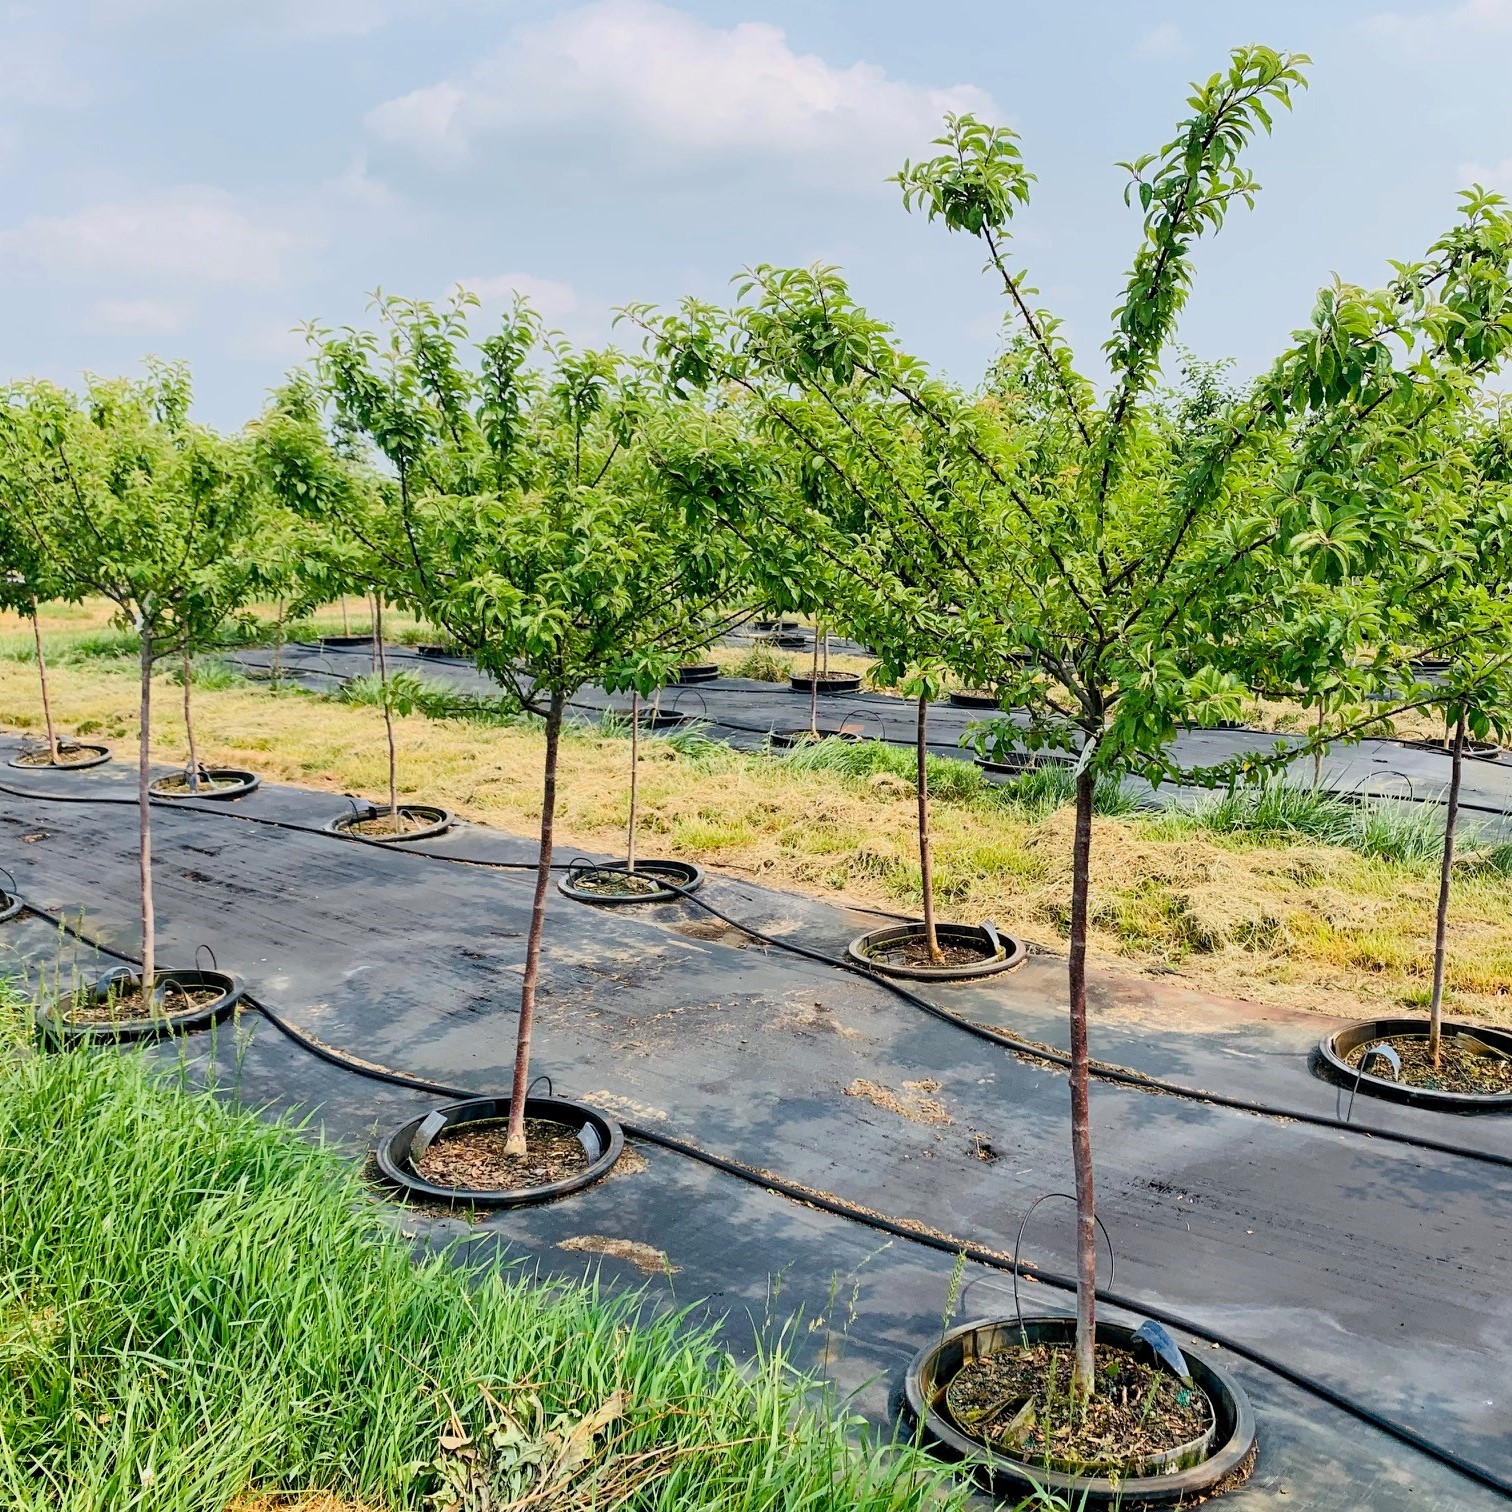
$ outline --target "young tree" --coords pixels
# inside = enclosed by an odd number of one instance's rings
[[[92,380],[80,397],[41,381],[19,385],[9,394],[8,440],[26,482],[14,510],[19,528],[37,548],[49,551],[69,595],[105,597],[115,606],[120,623],[139,635],[138,855],[142,935],[141,1005],[150,1003],[156,975],[156,933],[152,875],[150,772],[152,674],[157,660],[180,649],[216,599],[223,555],[250,513],[253,494],[242,448],[189,421],[190,379],[182,367],[154,364],[147,380]]]
[[[542,338],[536,319],[523,303],[481,342],[476,370],[464,361],[471,297],[461,296],[446,308],[395,299],[380,302],[383,331],[319,332],[319,378],[337,433],[367,441],[387,468],[371,498],[329,489],[324,515],[351,535],[350,570],[386,597],[428,618],[505,688],[519,708],[543,719],[545,736],[539,854],[522,982],[506,1151],[526,1152],[525,1107],[544,922],[552,864],[560,746],[569,702],[587,683],[645,696],[669,680],[684,657],[713,638],[727,621],[733,546],[717,534],[686,529],[645,459],[645,432],[662,422],[651,399],[613,352],[580,352]],[[304,446],[324,444],[305,420]]]
[[[981,682],[1003,688],[1005,706],[1028,712],[1028,740],[1076,752],[1068,979],[1073,1160],[1077,1200],[1077,1335],[1073,1387],[1083,1397],[1094,1389],[1096,1223],[1089,1098],[1086,977],[1094,797],[1099,775],[1193,780],[1170,752],[1181,721],[1235,715],[1252,674],[1249,627],[1234,620],[1236,602],[1291,562],[1351,615],[1351,637],[1368,621],[1350,594],[1395,552],[1402,509],[1382,480],[1410,469],[1422,423],[1500,361],[1511,336],[1507,268],[1512,225],[1499,197],[1473,190],[1453,228],[1377,293],[1336,282],[1321,292],[1311,320],[1269,372],[1198,428],[1172,425],[1154,390],[1191,285],[1193,247],[1258,187],[1239,159],[1248,142],[1301,83],[1304,58],[1251,46],[1191,94],[1192,114],[1165,148],[1126,166],[1145,229],[1105,350],[1113,384],[1100,399],[1007,253],[1011,220],[1031,191],[1013,132],[964,117],[949,119],[939,155],[901,170],[905,203],[980,241],[1031,354],[1019,379],[987,405],[931,377],[854,304],[834,271],[756,269],[733,335],[696,307],[660,331],[686,373],[739,367],[778,330],[780,364],[753,359],[765,410],[786,424],[856,509],[884,508],[866,431],[850,423],[859,393],[869,393],[879,424],[903,425],[932,436],[934,467],[925,490],[897,489],[898,508],[918,513],[917,542],[968,620]],[[938,500],[973,500],[990,550],[958,562],[951,535],[928,526]],[[1294,647],[1296,683],[1313,688],[1303,629],[1282,618],[1276,638]],[[837,430],[815,430],[790,404],[795,387],[835,414]],[[1328,654],[1320,671],[1370,684],[1370,673]],[[1030,657],[1021,666],[992,625],[1009,627]],[[1221,776],[1255,767],[1264,755],[1228,765]]]
[[[30,620],[33,634],[43,720],[49,762],[54,766],[62,765],[62,751],[53,716],[47,666],[38,613],[39,604],[68,596],[68,585],[56,568],[53,544],[22,526],[20,495],[26,488],[20,462],[25,455],[25,442],[20,429],[25,423],[8,404],[0,413],[0,455],[5,460],[0,467],[0,496],[5,502],[5,512],[0,514],[0,606]]]

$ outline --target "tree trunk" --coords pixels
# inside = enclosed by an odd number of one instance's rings
[[[281,676],[281,664],[286,632],[286,606],[284,601],[278,601],[275,623],[275,641],[270,670],[270,684],[276,692]]]
[[[142,935],[142,989],[144,997],[151,993],[155,978],[155,917],[152,878],[150,779],[150,737],[151,681],[153,666],[152,640],[149,629],[144,625],[141,631],[140,670],[138,787],[139,821],[139,869]]]
[[[346,599],[343,594],[339,600],[343,631],[344,636],[350,635],[350,628],[348,610]]]
[[[546,717],[546,743],[538,866],[527,943],[521,997],[506,1153],[518,1157],[528,1153],[525,1132],[525,1104],[529,1080],[530,1052],[541,945],[551,869],[559,744],[565,698],[560,692],[553,692]]]
[[[627,871],[633,875],[636,867],[636,836],[638,793],[638,740],[640,703],[638,692],[633,691],[631,707],[631,760],[627,846]]]
[[[817,739],[817,700],[820,663],[820,630],[816,624],[814,639],[811,668],[810,714],[810,735]]]
[[[1313,754],[1313,776],[1312,789],[1316,793],[1321,786],[1323,752],[1320,744]],[[1316,736],[1320,738],[1324,725],[1324,711],[1320,706],[1317,722]]]
[[[1089,1107],[1089,1062],[1086,987],[1087,931],[1091,836],[1096,777],[1088,768],[1077,775],[1070,926],[1069,984],[1071,1069],[1072,1137],[1077,1213],[1077,1326],[1072,1388],[1074,1398],[1084,1402],[1095,1390],[1096,1254],[1096,1226]]]
[[[387,746],[389,810],[395,834],[400,831],[400,817],[397,799],[397,767],[396,744],[392,710],[388,692],[386,673],[386,655],[383,645],[381,600],[374,598],[374,629],[373,642],[385,723]]]
[[[59,764],[60,758],[55,728],[50,703],[50,695],[45,657],[36,606],[34,602],[31,616],[33,628],[42,704],[50,761],[55,766]]]
[[[188,778],[190,793],[197,793],[199,788],[199,766],[192,722],[191,700],[192,663],[189,641],[186,633],[183,648],[182,678],[183,682],[183,707],[188,755]]]
[[[1446,959],[1447,926],[1455,841],[1455,829],[1459,804],[1466,725],[1465,715],[1462,711],[1455,727],[1452,749],[1451,780],[1447,797],[1444,839],[1435,929],[1433,980],[1430,1007],[1429,1053],[1434,1069],[1440,1066],[1442,1039],[1442,1004]]]
[[[822,632],[823,644],[823,671],[827,677],[829,670],[829,632],[826,627]]]
[[[928,699],[922,693],[918,701],[917,734],[917,811],[921,885],[925,931],[929,960],[936,965],[943,964],[944,958],[938,941],[932,871],[932,842],[930,833],[927,767],[927,725]]]

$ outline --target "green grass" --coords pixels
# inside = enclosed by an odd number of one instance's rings
[[[996,783],[972,762],[931,754],[926,757],[926,776],[931,796],[939,801],[962,803],[984,802],[1009,807],[1028,816],[1038,816],[1073,801],[1074,781],[1069,767],[1045,767]],[[781,757],[785,766],[795,770],[835,772],[854,781],[866,782],[885,774],[915,789],[917,778],[917,759],[914,749],[873,740],[851,741],[827,738],[798,745]],[[1119,784],[1101,783],[1096,794],[1096,811],[1107,816],[1132,813],[1137,801]]]
[[[497,1502],[475,1490],[467,1507],[501,1506],[531,1491],[557,1512],[801,1509],[805,1512],[909,1512],[964,1506],[940,1469],[910,1448],[871,1440],[775,1350],[742,1368],[681,1315],[649,1319],[634,1297],[613,1299],[588,1284],[549,1284],[436,1256],[418,1263],[343,1160],[296,1133],[163,1078],[138,1058],[76,1052],[0,1058],[0,1505],[22,1512],[220,1512],[244,1489],[327,1489],[389,1508],[420,1508],[474,1474],[490,1479]],[[580,1423],[583,1456],[552,1481],[566,1432]],[[477,1458],[458,1451],[458,1426]]]

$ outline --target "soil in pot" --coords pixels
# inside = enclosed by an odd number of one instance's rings
[[[398,815],[385,811],[370,817],[357,820],[343,826],[344,832],[370,838],[384,838],[431,828],[437,822],[431,815],[417,815],[406,811],[402,805]]]
[[[996,958],[997,953],[985,939],[979,944],[963,944],[942,939],[940,945],[941,961],[935,961],[930,957],[927,942],[923,937],[909,937],[868,951],[868,959],[883,965],[915,967],[945,966],[949,967],[978,965]]]
[[[152,785],[152,791],[160,795],[189,796],[211,794],[242,786],[246,779],[240,776],[232,777],[215,777],[202,774],[193,786],[186,774],[177,775],[156,780]]]
[[[570,874],[571,887],[577,891],[617,898],[643,896],[660,893],[665,889],[666,880],[645,872],[630,873],[627,869],[606,869],[600,870],[584,870]]]
[[[526,1119],[527,1156],[515,1158],[504,1153],[509,1123],[504,1119],[464,1123],[455,1133],[443,1132],[413,1165],[418,1175],[436,1185],[474,1191],[509,1191],[541,1186],[577,1175],[588,1168],[590,1159],[574,1128],[547,1120]]]
[[[144,995],[137,984],[122,994],[112,993],[96,1001],[87,1001],[67,1007],[61,1014],[63,1022],[69,1024],[115,1024],[181,1016],[205,1007],[225,996],[225,988],[209,986],[185,987],[172,982],[161,985],[150,997]]]
[[[960,1429],[993,1450],[1029,1464],[1043,1463],[1078,1473],[1126,1471],[1150,1463],[1205,1438],[1216,1423],[1213,1405],[1204,1391],[1122,1349],[1099,1344],[1096,1351],[1097,1386],[1084,1411],[1073,1404],[1070,1394],[1073,1345],[1035,1342],[967,1362],[949,1383],[944,1397],[948,1411]]]
[[[1512,1094],[1512,1060],[1470,1036],[1446,1031],[1442,1038],[1440,1066],[1433,1068],[1426,1035],[1404,1034],[1371,1041],[1344,1055],[1349,1067],[1357,1070],[1363,1057],[1378,1046],[1387,1045],[1396,1051],[1402,1063],[1399,1084],[1441,1092],[1480,1095]],[[1388,1075],[1379,1064],[1372,1068],[1372,1075]]]
[[[21,752],[13,758],[12,765],[19,768],[40,769],[58,769],[95,764],[99,755],[99,748],[60,741],[58,745],[59,759],[55,764],[47,747],[37,750]]]

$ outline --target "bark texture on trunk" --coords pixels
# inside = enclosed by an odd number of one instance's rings
[[[917,815],[922,898],[927,948],[930,961],[935,964],[943,963],[943,954],[939,946],[936,924],[932,869],[932,842],[929,825],[929,808],[927,766],[927,725],[928,699],[922,694],[918,700],[916,739],[917,775]]]
[[[53,765],[57,765],[60,759],[57,738],[50,703],[50,692],[45,657],[36,606],[34,602],[31,615],[40,685],[41,699],[50,760]]]
[[[1090,768],[1077,775],[1068,975],[1070,1015],[1072,1138],[1077,1216],[1077,1329],[1072,1385],[1073,1395],[1084,1401],[1095,1387],[1096,1225],[1089,1106],[1089,1061],[1086,988],[1087,929],[1092,820],[1096,778]]]
[[[150,724],[153,657],[150,632],[144,627],[141,634],[140,669],[138,782],[139,828],[139,871],[142,935],[142,981],[144,993],[150,993],[155,980],[155,915],[152,882],[151,806],[150,801]]]
[[[1446,802],[1445,828],[1435,927],[1434,958],[1430,1013],[1429,1051],[1432,1064],[1436,1069],[1440,1065],[1442,1042],[1442,1004],[1446,963],[1448,915],[1455,843],[1455,829],[1459,805],[1466,726],[1466,718],[1462,712],[1455,727],[1452,749],[1451,779]]]
[[[383,647],[381,601],[374,598],[374,647],[385,725],[387,745],[389,812],[392,818],[395,832],[399,831],[399,808],[397,800],[397,752],[392,710],[388,694],[386,667],[386,654]]]
[[[640,705],[638,692],[633,692],[631,706],[631,759],[628,824],[627,829],[627,871],[633,875],[636,868],[636,838],[638,795],[638,740]]]
[[[817,692],[820,669],[820,648],[821,632],[816,625],[811,666],[810,717],[810,735],[817,738]]]
[[[199,766],[193,728],[191,703],[192,661],[189,643],[186,635],[182,651],[183,713],[186,731],[189,790],[196,793],[199,788]]]
[[[565,696],[553,692],[546,717],[546,743],[538,866],[528,934],[521,996],[506,1153],[519,1156],[528,1153],[525,1132],[525,1103],[529,1081],[531,1041],[541,946],[551,870],[559,747]]]

